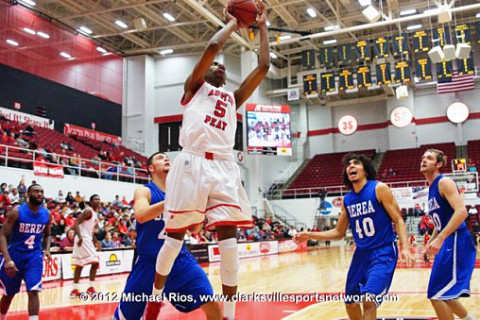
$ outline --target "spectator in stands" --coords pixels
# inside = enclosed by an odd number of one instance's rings
[[[120,248],[122,245],[120,237],[118,232],[114,232],[112,237],[113,247],[116,248]]]
[[[20,201],[20,196],[17,188],[13,188],[11,193],[9,195],[10,202],[13,204],[15,203],[19,203]]]
[[[8,187],[6,183],[1,183],[0,188],[0,193],[3,193],[3,191],[8,190]]]
[[[396,176],[396,172],[392,169],[394,168],[389,168],[387,173],[387,177],[392,177]]]
[[[119,195],[116,195],[115,198],[116,199],[112,201],[112,205],[114,206],[121,207],[122,205],[122,203],[120,199],[119,200]]]
[[[475,206],[471,206],[468,212],[469,213],[469,217],[474,216],[478,218],[478,211]]]
[[[70,151],[74,151],[74,149],[70,142],[68,142],[67,145],[68,150]]]
[[[65,228],[66,226],[65,221],[62,217],[57,224],[55,221],[52,225],[52,229],[51,234],[52,234],[52,238],[57,238],[59,239],[65,232]]]
[[[61,250],[68,252],[72,252],[73,250],[74,244],[74,240],[75,232],[73,228],[68,230],[67,235],[60,243],[60,246]]]
[[[414,213],[415,217],[421,216],[425,215],[425,213],[423,209],[422,208],[419,203],[416,203],[414,206]]]
[[[75,201],[74,197],[73,197],[71,192],[68,192],[66,197],[65,200],[69,205],[70,203],[70,205],[74,203]]]
[[[61,190],[59,190],[58,195],[54,200],[56,203],[65,203],[66,201],[66,199],[64,195],[63,196],[63,191]]]
[[[50,159],[51,163],[58,164],[60,163],[59,157],[55,152],[51,152],[53,153],[50,153]]]
[[[5,189],[0,196],[0,202],[4,204],[4,206],[8,206],[11,205],[10,196],[9,198],[9,193],[8,189]]]
[[[23,175],[20,181],[18,186],[17,187],[19,194],[21,198],[24,198],[27,190],[27,188],[25,184],[25,176]]]
[[[469,158],[469,162],[468,167],[470,172],[477,172],[477,167],[475,161],[474,162],[473,158]]]
[[[105,235],[105,237],[101,242],[102,249],[108,249],[115,248],[114,244],[112,240],[112,234],[109,232],[108,231]]]
[[[99,213],[97,217],[98,221],[97,222],[97,226],[101,229],[105,228],[104,227],[105,222],[104,217],[105,216],[101,213]]]
[[[29,136],[33,136],[34,134],[34,128],[29,124],[28,124],[25,129],[25,135]]]
[[[9,137],[8,139],[8,134],[5,130],[2,134],[1,139],[0,137],[0,142],[3,144],[8,144]]]
[[[23,148],[27,148],[27,150],[30,146],[29,142],[23,139],[21,135],[19,135],[16,140],[16,144],[17,143],[19,147]]]
[[[67,151],[68,149],[68,145],[64,142],[63,141],[60,143],[60,147],[64,150]]]
[[[292,238],[298,233],[295,227],[293,226],[291,226],[289,231],[288,232],[288,236]]]
[[[75,199],[74,197],[75,202],[79,203],[83,201],[84,199],[84,197],[80,195],[80,191],[77,191],[76,194]]]
[[[17,145],[15,134],[13,132],[8,136],[7,143],[7,144],[15,146]]]

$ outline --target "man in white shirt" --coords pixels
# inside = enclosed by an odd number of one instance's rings
[[[478,211],[475,206],[471,206],[468,212],[470,216],[475,215],[473,216],[478,216]]]
[[[65,203],[65,196],[63,194],[62,190],[59,190],[58,196],[53,200],[57,203]]]
[[[17,188],[13,188],[11,193],[9,195],[10,202],[13,204],[14,203],[19,203],[20,199],[19,193]]]

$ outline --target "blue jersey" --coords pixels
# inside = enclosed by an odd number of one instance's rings
[[[142,223],[136,222],[136,229],[137,234],[136,243],[136,248],[139,255],[148,256],[156,258],[159,251],[164,242],[165,236],[165,223],[163,219],[163,215],[160,216],[152,220]],[[161,190],[152,182],[144,185],[149,188],[151,195],[151,199],[150,204],[152,205],[165,200],[165,192]],[[188,252],[184,244],[180,253],[180,254]]]
[[[369,180],[358,194],[354,190],[346,194],[344,198],[344,206],[346,210],[348,218],[355,242],[358,249],[374,249],[385,245],[390,244],[394,241],[394,235],[392,221],[390,217],[382,205],[378,202],[375,191],[378,181]]]
[[[454,211],[446,199],[440,194],[439,187],[439,182],[444,176],[440,174],[433,182],[429,187],[428,208],[429,215],[431,216],[439,233],[443,230],[450,220],[453,215]],[[462,223],[457,230],[461,229],[466,228],[466,223],[462,221]]]
[[[50,218],[48,210],[41,206],[37,212],[32,212],[29,208],[27,203],[18,206],[18,218],[11,232],[9,242],[9,249],[28,253],[37,250],[42,250],[43,233],[45,228],[48,223]]]

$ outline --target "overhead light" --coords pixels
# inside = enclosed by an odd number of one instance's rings
[[[96,50],[104,54],[107,53],[107,50],[101,47],[97,47]]]
[[[331,31],[339,28],[339,26],[337,25],[332,25],[324,27],[324,30],[327,31]]]
[[[19,0],[19,2],[30,6],[34,6],[36,5],[35,1],[29,0]]]
[[[480,13],[477,13],[476,16],[476,18],[480,18]]]
[[[423,13],[426,14],[437,14],[441,11],[440,10],[437,6],[437,8],[433,8],[425,10]]]
[[[7,39],[6,42],[11,45],[13,46],[17,46],[19,45],[18,42],[15,41],[10,39]]]
[[[411,9],[408,9],[400,11],[400,16],[404,16],[413,14],[417,13],[417,9],[413,9],[415,8]]]
[[[278,57],[274,52],[270,52],[270,57],[273,59],[277,59]]]
[[[287,34],[288,35],[283,35],[278,38],[280,39],[278,40],[283,41],[291,39],[291,35]]]
[[[420,78],[418,77],[414,77],[414,81],[416,82],[419,82],[420,80]]]
[[[374,22],[378,20],[381,16],[380,12],[373,6],[371,5],[367,6],[362,12],[365,17],[371,22]]]
[[[269,27],[270,27],[271,23],[268,21],[266,21],[266,26]]]
[[[335,39],[330,39],[332,40],[327,40],[323,41],[324,46],[325,45],[328,45],[337,43],[337,40]]]
[[[68,59],[72,59],[72,56],[69,54],[65,52],[60,52],[60,55],[65,58]]]
[[[161,55],[165,55],[173,53],[175,51],[172,49],[167,49],[163,50],[159,52]]]
[[[84,26],[82,26],[78,29],[82,32],[88,34],[92,34],[92,30]]]
[[[371,5],[371,0],[359,0],[359,4],[362,6],[367,6]]]
[[[35,31],[29,28],[26,27],[22,29],[24,30],[24,31],[30,34],[35,35],[36,33]]]
[[[38,31],[37,34],[39,36],[46,39],[49,39],[50,37],[48,34],[40,31]]]
[[[163,12],[163,17],[169,21],[171,22],[175,21],[175,18],[170,14],[166,12],[164,14]]]
[[[415,25],[411,25],[407,27],[407,30],[414,30],[422,28],[422,25],[421,24],[417,24]]]
[[[308,7],[307,12],[310,16],[310,17],[314,18],[318,16],[317,15],[314,9],[313,8],[309,8]]]
[[[128,25],[124,23],[124,22],[120,20],[116,20],[115,23],[116,25],[124,29],[125,29],[129,26]]]

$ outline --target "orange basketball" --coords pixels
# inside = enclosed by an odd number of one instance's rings
[[[258,7],[253,0],[231,0],[228,4],[227,8],[228,12],[236,18],[238,22],[239,28],[245,28],[253,24],[256,20],[259,13]]]

